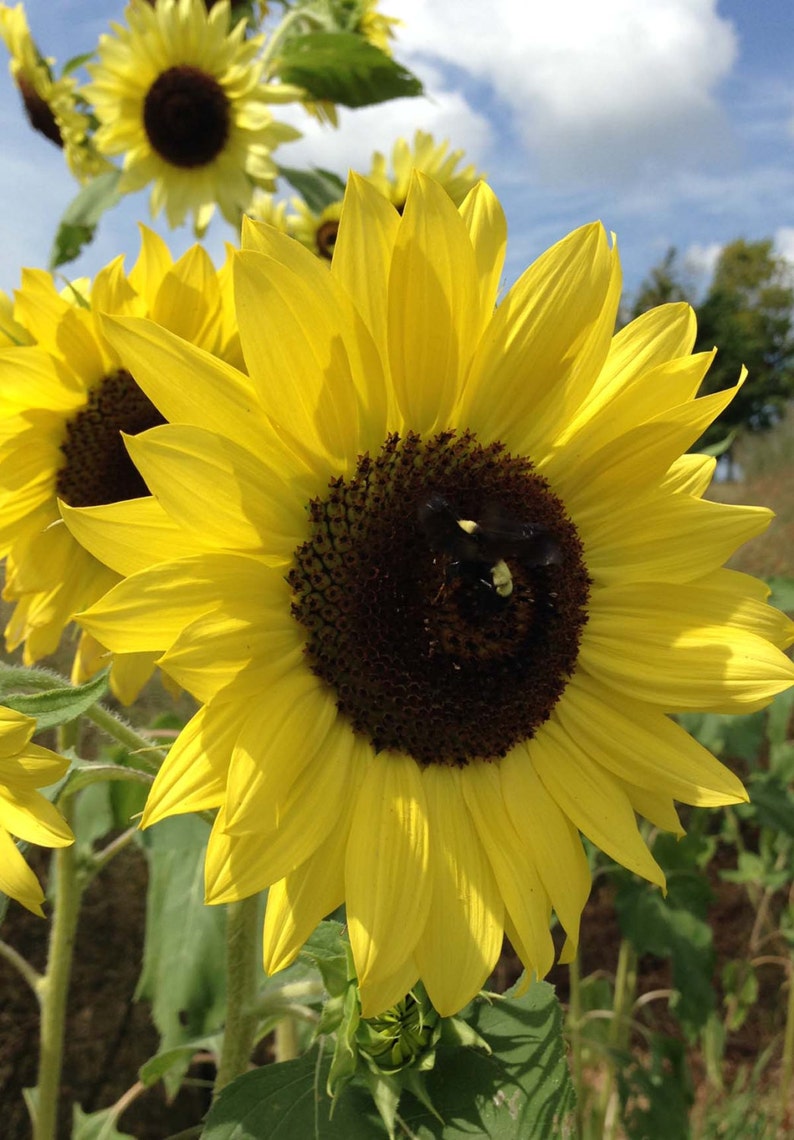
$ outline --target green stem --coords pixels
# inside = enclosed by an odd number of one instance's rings
[[[268,37],[263,50],[260,55],[260,60],[263,65],[263,73],[266,78],[270,79],[272,62],[287,32],[291,30],[292,25],[301,23],[322,27],[322,23],[309,11],[303,8],[297,8],[286,13],[280,23]]]
[[[584,1104],[585,1090],[583,1076],[583,1060],[581,986],[579,950],[569,964],[569,1034],[571,1045],[571,1067],[577,1102],[577,1136],[584,1137]]]
[[[600,1118],[602,1122],[601,1134],[605,1140],[611,1140],[617,1134],[618,1114],[610,1111],[614,1091],[616,1067],[621,1063],[620,1054],[626,1051],[629,1043],[631,1019],[630,1014],[636,991],[637,957],[632,945],[624,938],[620,945],[618,964],[616,974],[613,1013],[608,1032],[607,1070],[600,1100]]]
[[[259,1020],[256,1008],[259,968],[257,931],[259,920],[258,896],[254,896],[231,904],[227,907],[227,952],[226,956],[227,1010],[222,1050],[214,1092],[215,1097],[228,1084],[247,1070]]]
[[[17,969],[20,974],[32,989],[34,994],[38,994],[38,988],[42,977],[30,964],[27,960],[8,944],[0,939],[0,956]]]
[[[152,772],[157,772],[166,756],[164,751],[151,743],[151,741],[137,732],[125,721],[98,703],[89,708],[85,714],[95,725],[125,747],[130,754],[134,754],[145,768]]]
[[[780,1088],[780,1116],[782,1120],[788,1111],[792,1082],[794,1075],[794,955],[790,955],[788,966],[788,994],[786,1023],[785,1027]]]
[[[75,848],[71,846],[56,850],[53,857],[55,886],[53,920],[50,935],[47,968],[37,987],[41,1015],[39,1065],[37,1085],[37,1105],[33,1122],[33,1140],[56,1140],[58,1100],[61,1081],[67,997],[82,890],[79,878]],[[64,816],[70,823],[71,805],[68,799],[61,805]]]

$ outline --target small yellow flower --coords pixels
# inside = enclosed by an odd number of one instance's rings
[[[72,832],[56,808],[36,789],[56,783],[68,771],[69,761],[45,748],[29,743],[36,729],[35,720],[7,708],[0,706],[0,890],[36,914],[43,915],[44,894],[39,883],[14,842],[12,835],[30,843],[48,847],[64,847],[75,841]]]
[[[71,172],[81,181],[86,181],[109,168],[109,163],[97,153],[89,133],[89,118],[79,107],[76,96],[77,80],[71,76],[53,77],[54,59],[42,57],[31,37],[23,4],[19,4],[13,9],[2,3],[0,7],[0,33],[11,56],[10,71],[20,92],[28,119],[33,127],[63,149]]]
[[[627,868],[662,886],[665,878],[641,836],[636,815],[680,835],[674,800],[707,807],[747,799],[739,780],[668,716],[683,709],[753,712],[794,682],[794,667],[781,650],[794,640],[793,623],[766,604],[766,585],[721,567],[737,545],[766,528],[770,512],[704,500],[714,460],[684,453],[738,390],[695,398],[714,354],[693,355],[695,316],[685,304],[661,306],[614,334],[621,279],[618,255],[599,223],[579,228],[540,257],[496,306],[506,244],[506,220],[492,191],[480,182],[457,209],[443,185],[416,174],[401,215],[367,181],[350,178],[331,267],[276,230],[248,225],[235,266],[236,306],[248,375],[236,374],[151,323],[115,320],[111,340],[170,422],[130,441],[130,452],[170,523],[193,543],[152,546],[127,504],[64,513],[76,536],[120,573],[130,568],[129,546],[144,551],[139,568],[78,620],[115,652],[162,652],[161,667],[204,704],[173,746],[151,789],[144,824],[181,812],[217,808],[206,860],[206,899],[219,904],[269,888],[263,955],[269,972],[288,966],[320,919],[344,903],[365,1018],[398,1003],[420,977],[440,1015],[454,1014],[483,986],[508,935],[528,970],[544,975],[555,957],[548,919],[554,910],[573,950],[591,880],[580,832]],[[180,416],[172,414],[174,384],[186,395]]]
[[[178,226],[190,212],[198,234],[206,229],[217,204],[226,220],[238,226],[241,212],[249,205],[255,185],[273,189],[277,170],[270,153],[280,143],[298,137],[299,131],[272,119],[257,57],[263,42],[261,35],[245,40],[245,20],[230,28],[229,0],[214,4],[209,12],[202,0],[159,0],[155,7],[135,1],[126,10],[127,26],[113,24],[113,34],[100,37],[97,63],[87,67],[93,81],[84,90],[101,124],[96,136],[97,147],[107,155],[124,155],[121,192],[134,192],[152,183],[151,207],[154,217],[163,209],[171,226]]]
[[[144,227],[141,253],[129,276],[124,274],[120,257],[98,274],[94,283],[76,282],[60,295],[49,272],[24,269],[5,343],[17,344],[0,351],[0,556],[7,556],[4,598],[16,604],[5,631],[9,651],[24,641],[27,665],[54,651],[74,611],[94,601],[117,580],[117,576],[80,547],[60,522],[57,501],[83,506],[145,496],[148,490],[126,453],[120,432],[135,433],[164,420],[137,386],[128,366],[104,338],[101,313],[147,316],[231,363],[242,364],[227,268],[217,274],[206,252],[196,246],[175,263],[163,241]],[[130,702],[152,670],[152,656],[117,658],[110,676],[115,693]],[[105,649],[84,635],[77,651],[72,679],[78,683],[104,664]],[[21,328],[30,344],[12,337]]]

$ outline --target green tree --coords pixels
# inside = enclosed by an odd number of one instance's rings
[[[794,275],[788,262],[774,254],[772,240],[747,241],[740,238],[723,247],[703,301],[695,304],[699,323],[695,351],[707,351],[716,346],[718,353],[704,381],[700,394],[715,392],[734,385],[744,365],[748,371],[747,381],[732,402],[696,443],[695,451],[730,439],[740,431],[765,431],[779,420],[788,401],[794,398]],[[660,264],[652,270],[639,289],[634,306],[634,316],[652,306],[674,300],[691,299],[691,290],[684,284],[675,249],[671,248]]]

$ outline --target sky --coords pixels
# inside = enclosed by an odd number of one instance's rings
[[[460,151],[483,172],[501,200],[509,222],[505,284],[509,285],[538,254],[573,228],[599,218],[617,237],[629,295],[672,245],[684,260],[692,289],[703,291],[722,245],[737,238],[774,240],[777,251],[794,262],[794,5],[790,0],[556,0],[553,4],[511,0],[380,0],[380,10],[401,19],[393,54],[423,80],[425,96],[342,113],[339,131],[320,125],[298,108],[275,110],[305,132],[303,138],[280,149],[275,156],[289,167],[315,165],[345,174],[349,168],[368,170],[373,150],[389,153],[395,140],[422,128]],[[21,266],[46,266],[58,219],[78,189],[54,146],[28,128],[8,71],[0,65],[0,128],[3,146],[0,176],[3,239],[0,243],[0,287],[10,292],[18,283]],[[62,62],[93,47],[111,19],[123,19],[124,3],[108,0],[29,0],[25,10],[41,52]],[[70,276],[91,275],[122,251],[131,266],[139,248],[137,222],[151,222],[146,191],[127,198],[103,218],[94,244],[64,271]],[[236,241],[233,229],[219,217],[211,224],[205,243],[218,264],[226,241]],[[195,241],[189,226],[170,232],[162,221],[153,224],[178,255]]]

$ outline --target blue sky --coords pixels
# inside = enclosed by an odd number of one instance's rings
[[[557,0],[551,5],[518,0],[381,0],[381,10],[404,20],[394,53],[423,78],[428,96],[343,114],[339,132],[321,127],[296,110],[289,117],[306,136],[278,152],[286,165],[368,168],[373,149],[389,152],[395,139],[421,128],[449,141],[485,172],[508,213],[509,241],[505,280],[509,284],[541,250],[576,226],[598,217],[617,234],[629,292],[673,244],[684,255],[694,284],[704,283],[722,244],[736,238],[774,238],[778,251],[794,261],[794,6],[790,0]],[[0,288],[14,289],[22,265],[45,265],[57,220],[76,191],[56,148],[27,128],[7,69],[0,67],[0,128],[4,142],[0,184],[4,236],[0,248]],[[91,48],[110,19],[122,19],[125,4],[108,0],[29,0],[25,7],[40,49],[60,62]],[[138,248],[137,221],[149,221],[147,193],[132,196],[102,221],[97,242],[67,272],[89,275],[123,251],[131,265]],[[235,232],[219,218],[210,227],[206,244],[217,261]],[[172,233],[161,223],[155,225],[178,254],[195,240],[187,227]]]

